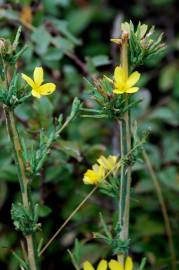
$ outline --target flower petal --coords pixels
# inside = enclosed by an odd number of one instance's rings
[[[118,94],[122,94],[126,92],[124,90],[120,91],[120,90],[116,88],[117,89],[113,89],[113,93]]]
[[[98,265],[97,270],[107,270],[107,261],[105,260],[101,260],[99,264]]]
[[[123,85],[125,82],[127,78],[127,75],[125,71],[121,66],[117,66],[115,69],[114,74],[114,79],[116,83],[120,85],[121,84]]]
[[[123,266],[117,261],[112,259],[111,261],[110,259],[109,266],[110,270],[124,270]]]
[[[42,78],[44,77],[43,74],[43,68],[41,67],[36,67],[34,71],[33,78],[34,76],[34,81],[36,85],[36,87],[39,87],[42,83],[44,79]]]
[[[126,91],[126,93],[134,93],[138,91],[139,89],[139,87],[130,87],[132,88],[128,88]]]
[[[85,261],[83,264],[83,269],[86,270],[95,270],[89,261]]]
[[[125,263],[125,270],[132,270],[133,268],[133,263],[132,258],[128,256]]]
[[[32,96],[37,97],[35,98],[40,98],[41,96],[39,92],[38,92],[33,89],[32,90],[31,94],[32,92]]]
[[[140,74],[141,75],[138,71],[136,71],[132,73],[127,80],[127,83],[126,84],[128,88],[129,88],[135,85],[140,78]]]
[[[48,95],[54,92],[56,88],[56,85],[53,83],[48,83],[41,85],[38,89],[39,93],[42,95]]]
[[[23,73],[21,75],[24,80],[33,88],[34,88],[34,84],[35,85],[33,80],[28,76]]]

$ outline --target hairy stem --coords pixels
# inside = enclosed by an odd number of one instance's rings
[[[122,164],[121,167],[120,191],[119,198],[119,205],[118,209],[119,215],[118,214],[119,219],[118,222],[120,227],[120,231],[119,236],[122,241],[128,241],[129,221],[130,200],[130,196],[131,174],[131,166],[126,166],[126,164]],[[120,125],[120,139],[121,159],[123,159],[127,154],[127,153],[131,151],[131,138],[130,117],[130,113],[128,110],[124,115],[123,120],[121,120]],[[121,65],[125,72],[127,78],[128,74],[128,37],[124,33],[122,37],[121,52]],[[118,254],[118,259],[123,266],[124,262],[125,254]],[[128,103],[128,97],[126,93],[126,107]]]
[[[27,209],[31,211],[33,211],[33,207],[31,206],[30,193],[29,191],[30,187],[30,181],[26,175],[26,171],[24,162],[23,157],[22,148],[20,140],[15,121],[14,112],[14,111],[9,108],[5,106],[4,107],[4,108],[6,119],[7,126],[9,135],[13,148],[16,163],[20,185],[20,186],[22,197],[23,206]],[[38,266],[36,252],[34,242],[34,234],[30,234],[25,236],[27,245],[27,253],[29,265],[31,270],[38,270]]]

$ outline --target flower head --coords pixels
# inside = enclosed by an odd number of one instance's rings
[[[101,260],[98,265],[97,268],[97,270],[107,270],[107,261],[105,260]],[[94,268],[89,261],[87,261],[83,263],[83,269],[86,270],[96,270]]]
[[[83,182],[86,184],[98,184],[105,180],[109,173],[111,173],[115,174],[118,169],[120,165],[118,159],[117,161],[117,156],[113,156],[111,155],[108,157],[100,156],[97,161],[97,163],[92,166],[92,169],[88,169],[85,173],[83,178]]]
[[[32,90],[32,95],[37,98],[41,98],[40,97],[45,95],[49,95],[55,91],[56,87],[57,86],[53,83],[48,83],[42,84],[44,80],[43,68],[41,67],[37,67],[34,69],[33,78],[34,79],[32,79],[28,76],[22,73],[22,78],[31,86]]]
[[[115,260],[114,259],[110,260],[109,265],[109,269],[112,270],[132,270],[133,268],[133,263],[132,258],[128,256],[126,259],[124,267],[121,265],[121,263]]]
[[[138,81],[140,78],[140,73],[136,71],[134,72],[128,77],[125,71],[121,66],[117,66],[115,69],[114,74],[114,81],[110,80],[113,82],[114,86],[113,93],[117,94],[130,93],[134,93],[138,91],[139,89],[139,87],[134,86]]]
[[[87,184],[95,185],[101,183],[103,181],[105,174],[105,170],[103,166],[101,165],[94,164],[92,167],[92,169],[88,169],[84,175],[83,180],[84,183]]]
[[[111,155],[110,154],[107,158],[103,156],[100,156],[97,161],[98,163],[104,167],[104,169],[105,169],[114,173],[115,174],[118,169],[120,165],[118,161],[118,160],[117,156]]]
[[[117,261],[113,259],[112,259],[108,264],[106,260],[101,260],[98,265],[97,268],[97,270],[107,270],[109,265],[109,269],[112,270],[132,270],[133,268],[133,263],[132,258],[128,256],[126,259],[124,267]],[[83,270],[95,270],[91,263],[88,261],[87,261],[83,263]]]

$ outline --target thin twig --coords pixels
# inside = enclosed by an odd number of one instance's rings
[[[170,253],[171,255],[172,265],[172,269],[175,270],[177,269],[176,260],[176,256],[174,244],[173,239],[173,235],[169,217],[168,215],[167,208],[162,192],[159,181],[158,182],[157,176],[155,172],[149,157],[146,151],[143,148],[142,154],[148,170],[152,180],[155,187],[156,191],[159,201],[161,208],[162,214],[164,219],[165,227],[168,239]]]
[[[39,255],[43,255],[41,254],[44,253],[44,252],[57,236],[61,231],[68,223],[72,218],[79,210],[83,205],[92,195],[94,193],[98,187],[98,185],[96,185],[87,195],[82,201],[74,210],[65,221],[56,232],[50,239],[47,243],[42,249],[39,254]],[[117,162],[113,167],[113,168],[106,173],[102,180],[103,181],[110,175],[112,171],[118,168],[119,168],[119,163]]]
[[[44,252],[53,241],[58,235],[62,230],[68,223],[79,210],[83,205],[92,195],[96,190],[97,188],[97,186],[95,186],[82,201],[69,216],[56,232],[50,239],[47,243],[42,249],[43,250],[41,250],[39,255],[42,255]]]

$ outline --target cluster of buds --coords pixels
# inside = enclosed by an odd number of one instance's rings
[[[155,58],[163,53],[166,47],[164,43],[162,42],[163,34],[162,32],[157,38],[157,36],[155,32],[155,28],[153,25],[150,29],[148,25],[139,23],[136,29],[136,31],[133,24],[130,20],[130,23],[126,22],[124,22],[121,26],[121,37],[117,38],[111,39],[111,41],[119,45],[121,45],[125,38],[126,40],[127,38],[129,45],[129,59],[130,63],[132,66],[136,66],[141,65],[146,63],[150,60]]]

